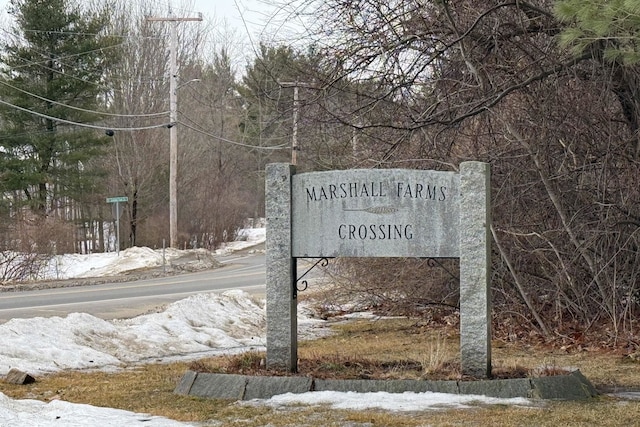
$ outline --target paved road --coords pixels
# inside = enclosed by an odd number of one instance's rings
[[[224,257],[219,260],[225,265],[218,269],[159,278],[120,283],[107,283],[103,284],[29,291],[0,293],[0,324],[14,318],[63,316],[71,312],[85,312],[104,319],[122,318],[131,317],[156,310],[166,304],[186,297],[193,294],[212,291],[219,292],[230,289],[242,289],[251,293],[265,295],[265,257],[263,253],[253,255]]]

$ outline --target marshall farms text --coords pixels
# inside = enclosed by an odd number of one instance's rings
[[[448,191],[446,186],[421,183],[402,182],[390,183],[382,181],[380,182],[347,182],[306,187],[305,189],[307,202],[350,198],[377,198],[391,196],[399,198],[410,198],[437,201],[445,201],[448,196]]]

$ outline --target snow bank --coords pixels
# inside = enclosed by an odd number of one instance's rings
[[[164,311],[128,319],[106,321],[84,313],[72,313],[65,317],[14,319],[0,325],[0,374],[5,374],[13,367],[32,373],[50,372],[66,369],[109,368],[151,359],[155,360],[180,356],[184,357],[264,346],[266,314],[263,305],[253,300],[248,294],[241,291],[228,291],[222,294],[211,293],[195,295],[168,305]]]

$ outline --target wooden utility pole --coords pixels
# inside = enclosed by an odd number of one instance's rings
[[[147,17],[147,21],[166,22],[171,22],[170,43],[170,92],[169,96],[170,106],[170,118],[168,127],[170,132],[170,159],[169,194],[170,247],[178,248],[177,235],[177,125],[177,37],[177,25],[179,22],[192,21],[202,21],[202,14],[197,17]]]
[[[296,82],[277,82],[282,87],[293,87],[294,90],[293,95],[293,122],[291,154],[292,158],[290,164],[297,165],[297,151],[299,151],[299,147],[297,139],[298,123],[299,99],[299,87],[316,88],[313,84],[295,81]]]

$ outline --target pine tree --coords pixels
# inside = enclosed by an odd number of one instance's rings
[[[12,192],[35,213],[44,216],[73,200],[79,201],[95,192],[96,178],[101,174],[94,161],[101,152],[101,146],[108,140],[102,132],[82,125],[94,123],[100,118],[94,111],[104,109],[105,88],[104,71],[106,63],[117,57],[117,42],[103,33],[108,19],[106,13],[88,11],[72,0],[11,0],[9,10],[14,19],[13,38],[2,45],[2,63],[0,71],[0,164],[0,191],[5,194]]]
[[[638,29],[640,25],[640,0],[613,0],[609,1],[597,0],[561,0],[556,2],[555,11],[557,17],[568,24],[559,37],[563,46],[568,47],[578,56],[590,49],[600,51],[605,60],[616,61],[629,65],[640,63],[640,39],[638,35]]]

